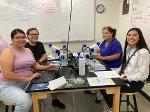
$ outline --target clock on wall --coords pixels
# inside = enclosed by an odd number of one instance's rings
[[[96,11],[99,13],[103,13],[105,10],[105,8],[103,4],[98,4],[96,8]]]

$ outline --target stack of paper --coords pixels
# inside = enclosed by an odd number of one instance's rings
[[[106,70],[105,66],[99,63],[94,65],[94,70],[95,72],[98,71]]]
[[[49,82],[48,88],[51,90],[53,90],[62,86],[67,83],[67,82],[64,76],[59,78],[58,78],[54,80],[50,81]]]
[[[120,78],[121,77],[117,72],[113,71],[98,71],[94,73],[98,76],[96,77],[104,78],[102,79],[107,78]]]
[[[90,86],[96,86],[109,85],[115,85],[115,83],[111,80],[113,79],[108,78],[102,79],[104,78],[96,77],[91,77],[87,78],[87,79]]]

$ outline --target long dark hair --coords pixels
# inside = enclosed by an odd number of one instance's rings
[[[137,32],[139,36],[139,40],[136,46],[137,51],[138,50],[144,48],[148,50],[150,53],[150,50],[148,48],[143,35],[141,30],[138,28],[131,28],[127,33],[126,38],[124,50],[124,52],[122,64],[120,74],[123,74],[124,72],[125,67],[127,63],[126,58],[126,51],[128,44],[127,40],[127,36],[130,31],[136,31]]]
[[[24,31],[20,29],[14,29],[13,31],[12,29],[11,35],[11,39],[15,38],[14,37],[17,33],[21,33],[25,35],[26,36]]]

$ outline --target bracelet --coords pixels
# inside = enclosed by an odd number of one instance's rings
[[[36,61],[41,65],[42,64],[38,61],[40,60]]]

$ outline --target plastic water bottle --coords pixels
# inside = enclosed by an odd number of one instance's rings
[[[65,59],[64,55],[60,55],[61,65],[61,66],[65,66]]]
[[[84,76],[85,74],[85,58],[80,57],[79,60],[79,74],[80,76]]]
[[[62,53],[61,56],[62,66],[67,66],[68,64],[67,55],[68,51],[66,47],[66,45],[63,45]]]

